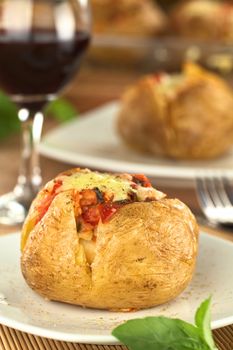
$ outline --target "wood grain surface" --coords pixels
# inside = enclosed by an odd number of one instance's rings
[[[36,336],[27,333],[21,332],[5,326],[0,326],[0,350],[66,350],[124,350],[128,349],[125,346],[107,345],[79,344],[77,343],[72,343],[54,340]],[[214,331],[214,338],[217,346],[219,350],[233,350],[233,326],[228,326]]]

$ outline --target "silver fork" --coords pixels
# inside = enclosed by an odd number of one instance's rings
[[[233,225],[233,187],[231,183],[230,179],[225,176],[215,175],[210,176],[198,176],[196,179],[196,187],[197,197],[201,208],[204,214],[209,221],[215,224]]]

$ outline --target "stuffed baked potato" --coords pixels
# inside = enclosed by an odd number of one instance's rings
[[[53,300],[94,308],[118,310],[128,310],[145,308],[166,302],[176,297],[187,285],[191,279],[194,270],[197,251],[198,230],[195,218],[184,204],[176,199],[167,199],[164,194],[154,189],[145,176],[124,174],[118,175],[103,174],[85,169],[73,169],[58,176],[47,184],[39,193],[32,205],[22,231],[21,247],[22,251],[21,262],[22,272],[29,286],[44,297]]]
[[[199,40],[216,41],[220,41],[232,44],[233,40],[233,3],[230,1],[197,0],[196,0],[192,0],[188,1],[182,1],[176,6],[174,8],[171,14],[172,29],[178,34],[184,37]]]
[[[183,73],[173,75],[165,74],[146,76],[126,91],[123,96],[120,110],[117,121],[117,127],[120,135],[126,143],[136,149],[158,155],[181,159],[205,159],[217,157],[227,151],[233,144],[233,95],[231,87],[218,76],[205,70],[194,64],[189,63],[185,65]]]
[[[92,0],[93,20],[93,29],[95,34],[125,35],[141,37],[153,36],[164,31],[167,25],[167,18],[163,12],[153,0],[119,0],[115,1],[109,0]]]

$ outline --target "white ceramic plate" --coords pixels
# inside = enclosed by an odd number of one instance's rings
[[[116,116],[119,109],[119,102],[112,102],[85,114],[85,118],[76,119],[65,125],[60,126],[45,136],[39,148],[41,153],[46,156],[72,164],[109,171],[136,173],[144,173],[148,176],[154,178],[172,179],[179,180],[183,186],[185,180],[192,181],[198,174],[215,173],[233,176],[233,150],[227,155],[216,160],[208,161],[180,161],[158,158],[138,153],[128,148],[124,144],[117,134],[115,127]]]
[[[21,275],[19,261],[20,256],[19,249],[19,234],[8,235],[0,237],[0,323],[19,330],[41,336],[60,340],[84,343],[103,344],[112,344],[117,343],[115,338],[111,336],[111,330],[116,326],[126,320],[139,317],[163,315],[170,317],[177,317],[193,323],[194,312],[202,300],[212,295],[212,328],[216,328],[233,323],[233,268],[233,244],[229,242],[201,233],[200,249],[196,273],[189,287],[175,300],[162,306],[133,313],[119,313],[81,308],[56,302],[52,302],[44,300],[29,288]]]

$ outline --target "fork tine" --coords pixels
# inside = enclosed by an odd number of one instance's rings
[[[220,195],[218,187],[214,178],[210,177],[205,177],[204,180],[206,188],[207,191],[213,202],[214,207],[223,207],[224,205],[224,204],[221,199],[221,195]]]
[[[229,179],[229,178],[225,176],[222,178],[224,187],[230,201],[233,206],[233,188],[232,184]]]
[[[204,214],[210,222],[214,223],[214,224],[218,223],[218,219],[216,215],[216,207],[210,194],[209,187],[205,178],[200,176],[196,179],[196,184],[197,198],[200,206]]]
[[[227,178],[219,176],[206,176],[206,173],[204,177],[200,176],[196,179],[196,184],[197,198],[203,212],[210,222],[226,224],[233,224],[233,206],[232,197],[229,195],[233,196],[232,186]]]
[[[214,177],[213,180],[213,184],[216,192],[221,202],[224,207],[232,207],[232,204],[229,198],[228,193],[226,189],[226,186],[222,177]]]
[[[205,179],[201,177],[197,177],[196,180],[196,188],[198,196],[197,197],[200,205],[202,209],[205,209],[207,206],[214,207],[214,204],[212,199],[207,188]]]

